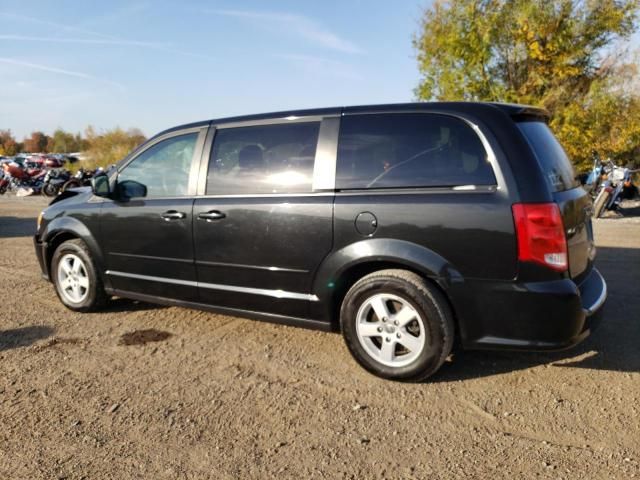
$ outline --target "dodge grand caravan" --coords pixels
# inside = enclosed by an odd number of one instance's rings
[[[389,379],[422,380],[438,370],[457,341],[463,348],[566,349],[587,337],[601,314],[607,285],[593,264],[596,251],[590,219],[591,202],[577,181],[567,156],[549,129],[545,111],[527,106],[483,103],[421,103],[295,111],[206,121],[172,128],[150,139],[91,185],[60,194],[40,216],[34,245],[44,277],[52,282],[63,305],[81,312],[99,309],[112,296],[201,309],[307,327],[341,331],[351,354],[368,371]]]

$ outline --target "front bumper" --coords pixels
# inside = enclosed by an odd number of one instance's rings
[[[593,268],[578,286],[570,279],[542,282],[521,283],[507,282],[465,282],[464,292],[456,292],[452,295],[458,316],[463,346],[467,348],[541,350],[560,350],[571,347],[585,339],[598,325],[602,319],[604,306],[607,296],[606,282],[598,270]]]
[[[35,235],[33,238],[34,246],[37,259],[42,273],[42,277],[48,281],[50,281],[50,277],[48,269],[46,252],[48,246],[46,242],[41,241],[38,235]]]

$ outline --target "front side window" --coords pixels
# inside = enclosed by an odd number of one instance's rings
[[[444,115],[412,113],[408,114],[381,114],[347,115],[342,118],[339,139],[336,184],[337,189],[394,188],[443,187],[469,185],[495,185],[496,181],[484,147],[476,133],[462,120]]]
[[[146,187],[146,197],[165,197],[184,196],[188,194],[188,187],[189,175],[198,133],[190,133],[169,138],[158,143],[147,149],[126,166],[118,175],[118,183],[129,182],[136,182]]]
[[[304,123],[267,125],[220,129],[216,131],[210,159],[207,179],[206,194],[211,195],[281,193],[298,193],[311,192],[315,155],[319,132],[320,122],[306,122]]]

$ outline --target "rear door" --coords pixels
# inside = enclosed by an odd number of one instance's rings
[[[196,199],[194,207],[194,242],[200,301],[207,304],[244,310],[265,312],[298,317],[307,315],[310,303],[318,300],[311,292],[311,280],[315,271],[332,246],[333,185],[322,185],[323,178],[333,179],[334,164],[323,164],[319,137],[332,121],[309,117],[216,126],[207,167],[201,176],[203,196]],[[337,136],[337,118],[333,129]]]
[[[197,180],[197,171],[207,128],[193,128],[164,135],[153,142],[119,170],[114,197],[104,201],[101,213],[101,232],[100,236],[109,278],[113,287],[117,290],[133,293],[189,301],[197,301],[197,289],[193,247],[192,224],[192,211]]]
[[[570,161],[564,150],[545,122],[533,119],[528,121],[521,121],[517,123],[519,130],[523,133],[544,173],[549,187],[555,201],[559,206],[563,217],[569,257],[569,271],[572,278],[578,277],[589,270],[595,253],[591,220],[591,199],[585,190],[580,186]]]

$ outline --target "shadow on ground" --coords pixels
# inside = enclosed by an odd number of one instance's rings
[[[166,306],[158,304],[152,304],[124,298],[117,297],[112,299],[107,303],[106,307],[98,312],[96,313],[123,313],[141,311],[161,309],[167,308]]]
[[[559,368],[578,368],[624,372],[640,372],[640,321],[632,312],[640,312],[640,296],[637,289],[640,284],[640,249],[599,247],[596,265],[608,283],[608,296],[601,325],[581,344],[566,351],[541,353],[527,352],[506,352],[460,351],[455,353],[453,362],[444,365],[440,372],[428,381],[435,382],[446,382],[477,378],[515,371],[546,364]]]
[[[30,237],[34,235],[36,230],[36,218],[26,217],[17,217],[9,216],[7,217],[0,217],[0,238]]]
[[[640,200],[635,199],[633,200],[627,200],[623,201],[617,210],[613,211],[605,211],[602,216],[601,219],[612,220],[627,219],[629,218],[640,217]]]
[[[0,352],[7,350],[29,346],[38,341],[50,337],[56,331],[52,328],[47,326],[30,326],[0,331]]]

